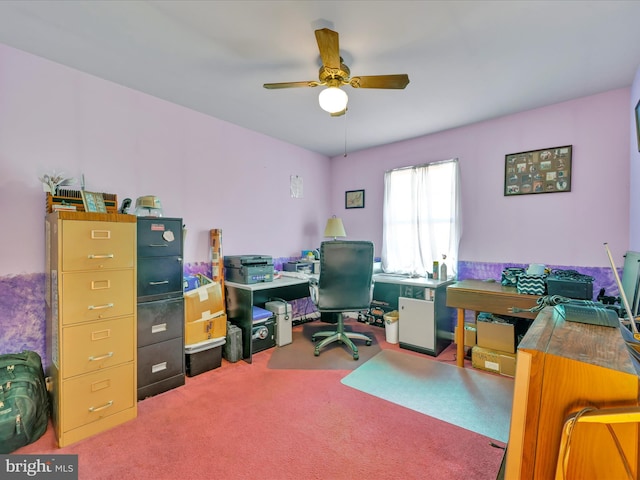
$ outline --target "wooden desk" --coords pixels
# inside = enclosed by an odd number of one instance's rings
[[[518,347],[514,394],[506,462],[505,480],[523,480],[554,479],[564,421],[569,415],[587,407],[599,408],[639,406],[640,381],[619,329],[565,321],[552,307],[546,307],[536,318]],[[571,454],[565,478],[569,480],[627,478],[613,440],[605,426],[596,424],[579,424],[574,427],[571,443]],[[638,478],[639,442],[638,424],[633,423],[611,425],[631,466],[633,478]]]
[[[463,280],[447,287],[447,306],[457,308],[457,332],[455,340],[457,347],[457,366],[464,367],[464,324],[465,310],[471,310],[475,312],[484,312],[533,319],[538,314],[529,312],[512,313],[508,310],[513,307],[524,309],[529,309],[535,306],[539,297],[532,295],[519,294],[515,287],[506,287],[497,282],[487,282],[479,280]]]

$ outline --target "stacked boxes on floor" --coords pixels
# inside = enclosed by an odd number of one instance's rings
[[[481,314],[478,318],[476,325],[476,340],[477,344],[472,348],[472,366],[476,368],[502,374],[511,377],[515,376],[517,338],[516,333],[516,325],[514,321],[485,314]]]
[[[199,275],[201,286],[193,290],[184,293],[185,313],[185,348],[186,372],[187,376],[193,376],[221,366],[222,348],[226,342],[227,324],[227,318],[221,284],[213,281],[202,275]]]
[[[466,354],[470,357],[472,348],[477,345],[476,323],[464,323],[464,345]],[[454,328],[454,340],[457,339],[457,324]]]

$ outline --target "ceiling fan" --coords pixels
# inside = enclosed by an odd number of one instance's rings
[[[409,79],[407,74],[402,74],[350,77],[350,69],[344,64],[339,52],[339,38],[338,33],[327,28],[315,30],[316,39],[319,48],[322,65],[319,71],[319,81],[310,81],[275,83],[267,83],[262,86],[267,89],[276,89],[285,88],[327,86],[319,95],[319,102],[321,107],[333,116],[339,116],[346,113],[348,97],[345,91],[339,88],[343,85],[349,85],[354,88],[403,89],[408,85]]]

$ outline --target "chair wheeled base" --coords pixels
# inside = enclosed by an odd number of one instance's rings
[[[312,335],[312,341],[315,342],[319,337],[324,339],[315,346],[314,355],[319,356],[322,348],[329,344],[337,341],[347,345],[353,353],[354,360],[358,360],[359,358],[358,348],[351,339],[355,339],[364,340],[366,345],[369,346],[372,344],[372,340],[364,334],[356,332],[345,332],[344,328],[343,313],[338,313],[337,331],[323,331],[317,332]]]

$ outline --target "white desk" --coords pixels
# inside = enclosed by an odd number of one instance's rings
[[[435,280],[421,277],[417,278],[387,274],[375,274],[374,279],[374,294],[373,299],[387,303],[391,309],[397,309],[399,313],[399,347],[436,356],[451,343],[453,333],[454,310],[446,307],[446,287],[454,282],[451,280]]]
[[[447,280],[435,280],[422,277],[414,278],[408,276],[380,273],[378,274],[374,274],[373,278],[375,283],[386,283],[400,285],[415,286],[429,288],[433,289],[453,283],[453,279]]]

